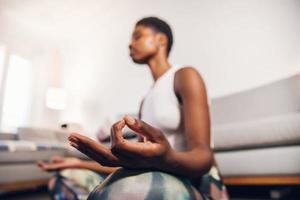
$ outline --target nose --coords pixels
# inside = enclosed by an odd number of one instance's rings
[[[132,50],[133,48],[133,41],[131,40],[128,47],[129,47],[129,50]]]

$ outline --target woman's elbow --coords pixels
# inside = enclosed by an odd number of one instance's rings
[[[198,158],[200,159],[195,159],[197,160],[196,162],[198,163],[194,164],[197,166],[191,171],[192,172],[188,174],[189,178],[195,179],[193,178],[198,178],[209,172],[214,162],[214,158],[213,153],[211,149],[207,149],[209,150],[205,150],[205,152],[201,151],[203,152],[198,156],[202,156]]]

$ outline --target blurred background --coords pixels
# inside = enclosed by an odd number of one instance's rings
[[[24,1],[10,0],[0,0],[0,95],[1,131],[12,131],[19,126],[39,126],[52,127],[61,122],[79,122],[89,134],[95,132],[106,116],[122,113],[136,113],[141,100],[152,83],[152,79],[147,67],[134,64],[129,57],[128,46],[135,22],[143,17],[153,15],[163,18],[172,26],[175,38],[174,47],[169,58],[173,64],[191,65],[197,68],[205,79],[209,95],[213,98],[252,88],[295,74],[300,71],[300,0],[246,0],[242,1],[230,0],[222,1],[218,0],[182,1],[165,0],[161,1],[128,0],[124,1],[104,0],[73,1],[28,0]]]
[[[297,185],[296,191],[300,191],[299,161],[300,143],[300,25],[300,0],[192,0],[188,1],[170,0],[84,0],[0,0],[0,170],[0,194],[6,190],[13,191],[31,187],[43,186],[42,196],[35,199],[47,198],[45,187],[50,176],[36,167],[35,162],[39,159],[47,160],[52,155],[74,156],[66,142],[67,133],[56,132],[63,124],[67,124],[67,131],[75,130],[94,137],[101,127],[109,131],[111,123],[125,113],[137,114],[140,102],[153,82],[149,69],[144,65],[136,65],[130,60],[128,47],[135,23],[143,17],[156,16],[166,20],[172,27],[175,41],[170,56],[171,63],[175,65],[191,65],[198,69],[205,80],[212,107],[213,127],[216,154],[222,173],[227,176],[227,183],[232,186],[230,191],[243,192],[249,197],[249,191],[261,191],[254,179],[246,183],[256,188],[250,190],[242,187],[247,179],[229,179],[233,177],[255,175],[260,185],[267,186],[267,196],[277,199],[290,192],[291,187],[277,187],[277,185]],[[46,151],[39,151],[38,145],[45,145]],[[247,157],[256,159],[257,166]]]

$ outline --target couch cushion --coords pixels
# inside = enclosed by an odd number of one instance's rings
[[[18,134],[9,132],[0,132],[0,140],[18,140]]]
[[[66,145],[57,144],[43,143],[37,143],[30,141],[14,141],[6,140],[8,141],[3,140],[5,141],[0,141],[0,163],[22,163],[35,162],[38,160],[46,160],[50,158],[51,156],[56,155],[64,155],[66,154],[68,149],[67,149]]]
[[[246,175],[275,175],[273,174],[281,175],[300,174],[300,145],[296,145],[294,146],[278,147],[268,148],[264,148],[247,150],[227,151],[221,152],[217,152],[215,155],[220,171],[223,176]]]
[[[27,140],[39,142],[42,141],[54,142],[57,141],[55,131],[46,129],[39,128],[25,127],[19,127],[18,130],[19,140]]]
[[[224,124],[220,125],[216,125],[212,127],[212,131],[214,140],[214,147],[215,151],[240,149],[251,148],[265,147],[272,146],[279,146],[295,144],[300,144],[300,113],[299,112],[295,113],[291,113],[283,115],[274,116],[255,120],[240,122]]]
[[[0,179],[0,184],[14,183],[26,181],[30,181],[34,180],[50,178],[52,175],[53,177],[54,172],[51,173],[43,171],[37,167],[38,166],[34,163],[10,164],[11,163],[7,164],[5,163],[0,165],[0,170],[1,174]],[[0,191],[0,192],[4,192],[2,191]]]
[[[1,151],[17,152],[18,151],[31,151],[42,150],[61,149],[66,149],[68,145],[64,144],[56,143],[45,142],[41,142],[37,143],[32,141],[28,141],[22,140],[23,141],[15,140],[17,141],[9,140],[0,140],[0,147]]]
[[[42,160],[48,161],[52,156],[56,155],[63,156],[74,156],[82,158],[87,160],[87,157],[69,145],[64,143],[52,142],[44,142],[22,141],[4,140],[0,140],[0,183],[7,183],[23,181],[29,181],[39,179],[50,178],[53,174],[45,172],[38,168],[35,161]]]

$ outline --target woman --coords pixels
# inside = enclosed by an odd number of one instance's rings
[[[142,102],[138,119],[126,116],[111,127],[111,149],[89,138],[77,133],[72,133],[69,138],[71,145],[97,162],[102,166],[112,167],[115,172],[111,174],[89,195],[89,199],[210,199],[228,199],[226,190],[218,173],[210,145],[210,120],[205,85],[201,76],[192,66],[172,66],[168,61],[168,56],[172,47],[173,41],[171,29],[167,23],[155,17],[150,17],[139,20],[135,27],[129,47],[132,60],[139,64],[147,64],[151,71],[154,83]],[[140,136],[139,142],[129,141],[123,138],[122,130],[126,125]]]

